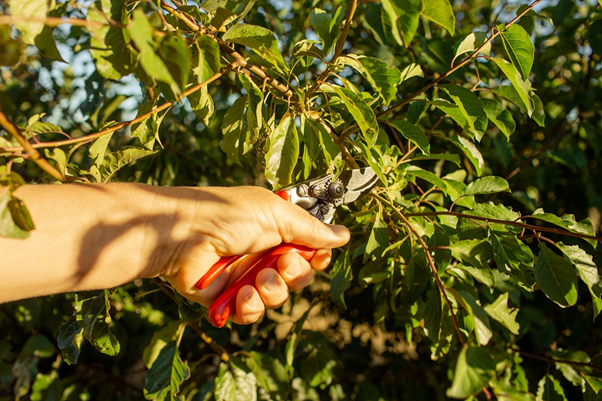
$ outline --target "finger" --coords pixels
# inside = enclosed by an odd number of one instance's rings
[[[236,313],[230,317],[235,324],[252,324],[261,318],[265,311],[265,306],[257,290],[252,285],[245,285],[238,292],[236,300]]]
[[[311,264],[298,254],[292,252],[283,255],[278,259],[277,264],[278,273],[288,286],[290,291],[297,291],[308,285],[312,277]]]
[[[350,238],[350,234],[346,226],[325,224],[311,215],[305,210],[289,202],[283,200],[277,203],[278,207],[273,209],[273,219],[277,223],[280,234],[284,242],[292,243],[306,246],[317,249],[332,248],[337,248],[346,244]]]
[[[266,308],[272,309],[281,306],[287,300],[289,293],[288,287],[284,280],[283,280],[275,269],[267,268],[261,271],[260,271],[255,280],[256,287]]]
[[[331,249],[318,249],[310,261],[311,267],[316,270],[319,271],[325,270],[329,265],[331,261],[332,253]]]

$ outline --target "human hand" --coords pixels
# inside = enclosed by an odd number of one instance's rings
[[[227,287],[235,281],[269,249],[283,242],[308,246],[318,250],[309,262],[293,252],[279,257],[276,270],[266,269],[260,272],[254,286],[243,286],[238,293],[236,303],[236,312],[232,317],[233,322],[240,324],[249,324],[258,320],[264,313],[266,308],[277,308],[286,301],[290,290],[296,291],[308,285],[312,276],[312,269],[323,270],[329,265],[331,257],[330,248],[343,246],[349,239],[349,231],[344,227],[324,224],[299,207],[283,200],[266,189],[256,187],[210,188],[169,188],[169,198],[176,198],[174,221],[171,232],[174,246],[158,259],[151,270],[150,276],[162,276],[184,297],[207,306]],[[237,255],[250,254],[247,257],[232,265],[204,290],[198,290],[195,285],[208,269],[223,256]]]

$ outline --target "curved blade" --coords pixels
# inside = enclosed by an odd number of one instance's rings
[[[342,181],[345,186],[345,191],[343,199],[343,203],[350,203],[355,201],[360,197],[368,193],[374,186],[378,182],[378,178],[375,172],[369,167],[364,168],[344,171],[338,178]]]

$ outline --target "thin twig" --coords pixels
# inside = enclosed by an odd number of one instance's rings
[[[4,127],[12,137],[16,139],[22,146],[21,150],[25,150],[27,153],[27,158],[31,160],[43,170],[59,181],[64,182],[66,181],[64,174],[51,165],[47,160],[43,158],[30,142],[22,135],[19,128],[10,121],[8,119],[1,111],[0,114],[0,125]]]
[[[466,342],[461,332],[450,301],[446,294],[445,289],[438,274],[435,264],[431,256],[427,245],[420,235],[411,225],[408,219],[390,202],[375,193],[371,193],[371,196],[375,197],[388,206],[394,211],[405,224],[406,226],[418,240],[423,248],[437,285],[449,309],[453,321],[454,327],[463,346],[466,346]]]
[[[576,233],[565,230],[550,228],[523,223],[519,223],[516,221],[509,221],[477,216],[455,212],[442,211],[440,212],[430,212],[410,213],[406,214],[407,217],[420,216],[431,216],[446,215],[469,219],[485,221],[491,223],[497,223],[507,225],[514,226],[537,231],[549,232],[557,234],[570,236],[578,238],[596,240],[594,241],[602,242],[602,237],[598,237],[590,235]],[[531,218],[538,219],[536,215],[527,217]]]
[[[576,366],[581,366],[590,368],[597,371],[602,372],[602,368],[597,366],[590,363],[581,362],[566,360],[557,359],[545,356],[530,353],[519,350],[517,351],[520,355],[535,359],[537,359],[551,363],[558,363],[571,365]]]
[[[189,323],[188,326],[208,345],[219,355],[221,360],[225,362],[229,362],[229,356],[226,350],[222,347],[213,341],[213,339],[206,334],[198,325]],[[171,288],[169,287],[158,278],[153,278],[153,280],[163,291],[167,295],[177,304],[179,303],[174,294]]]
[[[58,147],[73,144],[92,141],[100,137],[114,132],[118,130],[142,121],[153,115],[170,107],[174,104],[212,82],[216,80],[231,70],[238,66],[238,62],[235,61],[217,73],[207,80],[192,87],[184,92],[173,102],[167,102],[138,117],[134,120],[123,122],[114,126],[107,128],[96,133],[72,139],[50,142],[44,142],[30,145],[32,149],[37,148],[43,148]],[[25,147],[0,148],[0,151],[5,152],[17,152],[26,149]]]

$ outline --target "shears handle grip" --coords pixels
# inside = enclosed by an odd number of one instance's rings
[[[309,261],[314,255],[316,250],[301,245],[285,244],[281,244],[264,256],[249,269],[246,273],[230,286],[219,296],[213,302],[210,306],[207,313],[209,322],[214,326],[220,328],[224,326],[230,316],[235,313],[236,298],[239,290],[246,285],[251,285],[256,287],[256,278],[259,272],[267,268],[271,268],[276,269],[277,260],[281,256],[287,253],[294,252],[302,256],[304,259]]]

